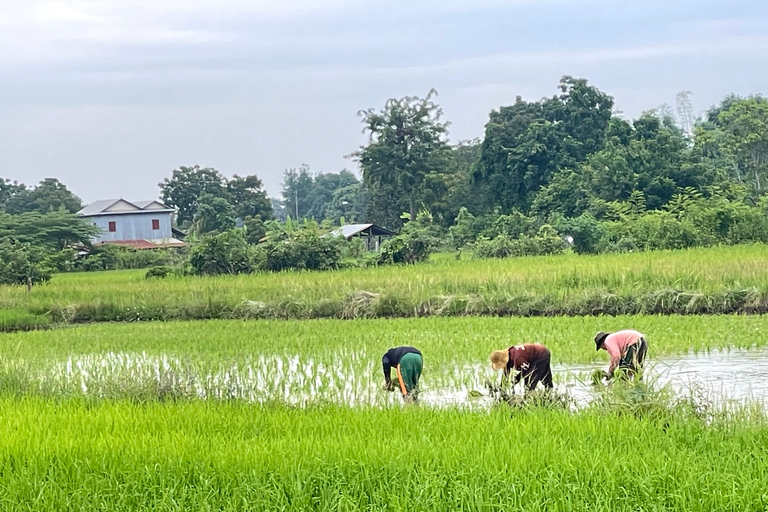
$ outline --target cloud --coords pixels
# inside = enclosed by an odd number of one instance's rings
[[[48,2],[37,5],[34,10],[34,16],[36,20],[44,22],[95,22],[100,20],[99,17],[88,14],[82,10],[75,4],[68,3],[57,1],[59,2]]]

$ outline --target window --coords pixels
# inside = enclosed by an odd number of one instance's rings
[[[116,232],[116,222],[114,221],[110,221],[108,224],[108,231],[111,232]]]
[[[160,223],[159,219],[152,219],[152,229],[155,230],[159,230],[160,228]]]

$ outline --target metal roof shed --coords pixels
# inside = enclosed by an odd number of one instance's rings
[[[373,224],[347,224],[331,232],[333,236],[342,236],[348,240],[356,236],[366,239],[368,250],[374,251],[378,251],[383,237],[395,236],[397,233]]]

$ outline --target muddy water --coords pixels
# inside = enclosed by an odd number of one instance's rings
[[[230,399],[259,402],[278,399],[292,404],[301,405],[320,400],[350,405],[383,405],[401,403],[398,393],[385,393],[381,388],[383,381],[378,359],[358,351],[327,355],[328,362],[297,356],[261,356],[231,364],[212,365],[164,355],[149,355],[145,353],[113,353],[86,355],[52,363],[37,372],[36,386],[45,393],[80,394],[100,397],[167,396],[190,399]],[[768,403],[768,350],[751,351],[727,350],[647,361],[646,378],[660,385],[668,385],[679,394],[695,393],[714,403],[735,400]],[[457,405],[471,407],[486,407],[487,400],[469,398],[470,390],[485,391],[485,381],[501,378],[485,364],[464,364],[459,362],[436,368],[426,367],[422,382],[422,401],[433,406]],[[606,367],[605,362],[580,365],[557,365],[553,367],[557,389],[570,395],[577,404],[586,404],[595,397],[595,388],[589,383],[591,372]]]

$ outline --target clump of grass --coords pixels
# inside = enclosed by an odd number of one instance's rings
[[[51,327],[52,323],[48,315],[35,314],[27,311],[16,309],[0,309],[0,332],[4,332],[27,331]]]
[[[345,297],[341,307],[341,312],[340,317],[346,319],[370,318],[374,315],[381,297],[379,293],[373,293],[362,290],[358,290]]]
[[[515,409],[543,408],[548,409],[559,409],[570,410],[575,408],[576,404],[570,396],[552,389],[539,388],[533,391],[516,394],[512,388],[494,383],[489,380],[485,382],[485,387],[494,406],[505,405]]]

